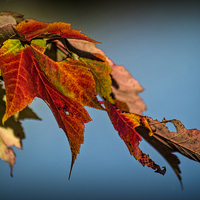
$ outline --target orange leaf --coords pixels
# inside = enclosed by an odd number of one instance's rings
[[[98,102],[96,89],[95,88],[95,81],[89,67],[85,64],[77,60],[70,59],[70,58],[64,61],[60,62],[55,62],[36,48],[33,45],[32,50],[32,52],[37,62],[40,63],[40,67],[51,83],[53,85],[62,93],[67,96],[75,99],[84,106],[88,106],[99,109],[103,109],[99,102]]]
[[[34,20],[27,21],[29,22],[24,21],[18,24],[15,28],[21,35],[25,36],[26,40],[30,41],[32,39],[36,37],[40,37],[42,35],[47,38],[51,36],[51,34],[56,34],[62,37],[67,38],[71,38],[80,39],[92,42],[99,43],[94,40],[91,39],[85,35],[79,32],[82,32],[74,29],[71,29],[71,24],[62,22],[46,23]]]
[[[151,129],[148,124],[148,123],[145,118],[145,117],[135,114],[129,113],[123,113],[113,105],[107,101],[105,101],[105,104],[106,110],[115,129],[117,130],[120,137],[125,143],[129,150],[130,154],[134,156],[136,160],[138,160],[143,166],[147,166],[152,168],[153,169],[157,171],[154,171],[163,174],[165,173],[165,167],[162,171],[160,167],[160,166],[156,164],[150,159],[148,155],[144,154],[140,149],[139,147],[139,143],[142,139],[138,133],[136,132],[135,127],[142,126],[147,127],[145,128],[149,130],[150,135],[152,135],[153,134]]]
[[[84,139],[84,123],[91,121],[91,119],[89,115],[82,105],[76,101],[63,95],[63,94],[58,91],[51,85],[49,83],[46,78],[39,69],[39,67],[37,63],[35,63],[36,69],[34,73],[37,75],[39,73],[40,78],[38,80],[36,85],[39,88],[37,97],[41,98],[48,104],[52,111],[55,117],[60,128],[62,128],[65,132],[69,142],[71,150],[72,156],[71,168],[70,172],[69,177],[70,178],[71,171],[75,160],[79,152],[80,146],[83,143]]]
[[[44,100],[48,105],[52,111],[56,119],[58,124],[65,132],[68,138],[72,154],[72,160],[71,169],[78,153],[79,153],[80,146],[83,142],[84,138],[84,124],[90,121],[91,119],[89,115],[82,105],[76,100],[66,96],[56,89],[49,81],[47,77],[43,72],[41,68],[40,63],[33,52],[36,51],[43,52],[44,40],[33,40],[30,46],[28,45],[23,46],[19,40],[8,40],[0,50],[0,64],[2,75],[4,79],[6,91],[6,104],[7,102],[6,112],[3,118],[3,122],[4,121],[11,116],[17,112],[21,110],[31,103],[34,97],[38,97]]]

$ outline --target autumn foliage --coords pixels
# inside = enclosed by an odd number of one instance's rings
[[[166,167],[162,168],[141,151],[139,144],[143,137],[148,142],[167,160],[181,182],[180,170],[178,165],[180,160],[172,152],[178,152],[193,160],[200,161],[200,153],[199,149],[200,135],[200,131],[195,129],[187,130],[179,120],[164,120],[160,122],[149,117],[143,115],[143,111],[147,108],[138,94],[144,90],[140,85],[123,66],[115,65],[96,45],[98,42],[83,34],[79,31],[70,28],[70,24],[61,22],[50,23],[46,23],[30,19],[26,19],[20,14],[8,12],[2,12],[0,15],[0,68],[1,76],[0,101],[0,114],[1,119],[0,134],[0,158],[8,162],[11,168],[11,176],[12,174],[12,169],[15,163],[15,155],[11,146],[15,146],[21,148],[22,139],[25,137],[20,120],[28,118],[40,120],[40,118],[28,107],[35,97],[40,98],[48,105],[54,115],[59,127],[63,129],[68,139],[71,150],[72,157],[70,175],[73,165],[81,146],[84,141],[84,125],[92,120],[85,108],[87,106],[97,109],[104,110],[108,115],[114,127],[126,145],[131,155],[143,165],[152,168],[155,172],[165,175]],[[177,132],[170,132],[165,124],[167,123],[173,123],[176,128]],[[98,94],[102,99],[96,98]]]

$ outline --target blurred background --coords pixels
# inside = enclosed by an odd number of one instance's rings
[[[0,0],[0,11],[11,11],[24,14],[26,18],[33,18],[40,21],[49,22],[59,21],[71,23],[73,28],[102,43],[98,45],[115,63],[124,65],[146,90],[141,95],[148,109],[144,114],[158,120],[167,119],[179,119],[187,129],[200,128],[200,108],[199,104],[200,92],[200,7],[200,1],[100,1],[36,0]],[[142,151],[150,156],[159,166],[166,166],[168,172],[163,176],[156,173],[148,167],[144,167],[131,156],[127,148],[114,129],[105,112],[87,108],[93,121],[86,124],[85,141],[78,156],[73,169],[70,182],[68,176],[70,167],[71,155],[67,139],[63,131],[58,126],[50,110],[43,101],[36,98],[30,106],[43,120],[39,121],[27,120],[23,122],[26,138],[23,142],[23,150],[14,149],[17,156],[13,172],[14,178],[9,177],[10,170],[7,163],[0,159],[0,199],[4,200],[19,199],[50,199],[60,200],[65,199],[75,200],[82,199],[105,199],[125,200],[134,199],[191,199],[196,200],[200,198],[199,190],[200,182],[200,164],[176,153],[181,162],[180,166],[183,185],[183,191],[175,174],[166,161],[147,143],[143,140],[140,144]],[[171,125],[169,130],[175,130]]]

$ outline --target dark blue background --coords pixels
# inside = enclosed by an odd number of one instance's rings
[[[72,23],[72,27],[81,31],[90,37],[103,43],[99,46],[116,64],[123,64],[145,89],[141,95],[148,109],[144,114],[158,120],[175,118],[181,120],[187,129],[196,128],[200,130],[200,108],[199,104],[200,92],[200,6],[199,1],[83,1],[52,1],[0,0],[0,11],[14,11],[22,14],[26,17],[48,22],[61,21]],[[42,100],[35,99],[31,105],[35,112],[43,119],[41,122],[29,120],[23,122],[27,138],[23,142],[23,150],[14,149],[17,155],[14,170],[14,179],[9,176],[9,166],[4,161],[0,161],[0,199],[4,200],[19,199],[56,199],[60,200],[65,199],[120,199],[137,199],[199,199],[200,173],[200,164],[177,154],[181,162],[180,166],[184,189],[182,192],[178,179],[166,161],[150,146],[143,140],[140,145],[141,149],[146,153],[157,163],[161,166],[167,166],[166,176],[154,173],[152,169],[144,167],[129,154],[128,150],[112,126],[105,112],[87,108],[93,121],[86,125],[85,140],[74,166],[70,182],[67,178],[70,168],[71,156],[67,139],[64,133],[58,126],[50,110]],[[169,130],[175,130],[171,125]]]

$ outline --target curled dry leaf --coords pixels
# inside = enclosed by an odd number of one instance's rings
[[[177,152],[189,158],[198,162],[200,162],[200,131],[196,129],[186,129],[182,123],[178,120],[175,119],[171,120],[167,120],[163,119],[162,123],[149,117],[146,117],[147,120],[151,128],[154,132],[153,136],[149,137],[147,132],[141,127],[137,127],[136,129],[140,135],[156,149],[168,162],[171,166],[181,183],[181,178],[180,174],[181,172],[179,166],[180,162],[176,155],[173,154],[173,152]],[[165,124],[171,122],[175,127],[177,132],[170,132]]]
[[[164,118],[162,122],[158,122],[157,120],[152,120],[152,119],[148,117],[147,119],[152,129],[155,130],[154,135],[157,138],[168,146],[174,151],[172,152],[178,152],[187,157],[198,162],[200,162],[200,131],[196,129],[186,129],[182,123],[178,120],[175,119],[171,120],[165,120]],[[165,125],[165,124],[169,122],[172,123],[175,127],[177,132],[170,132]]]

